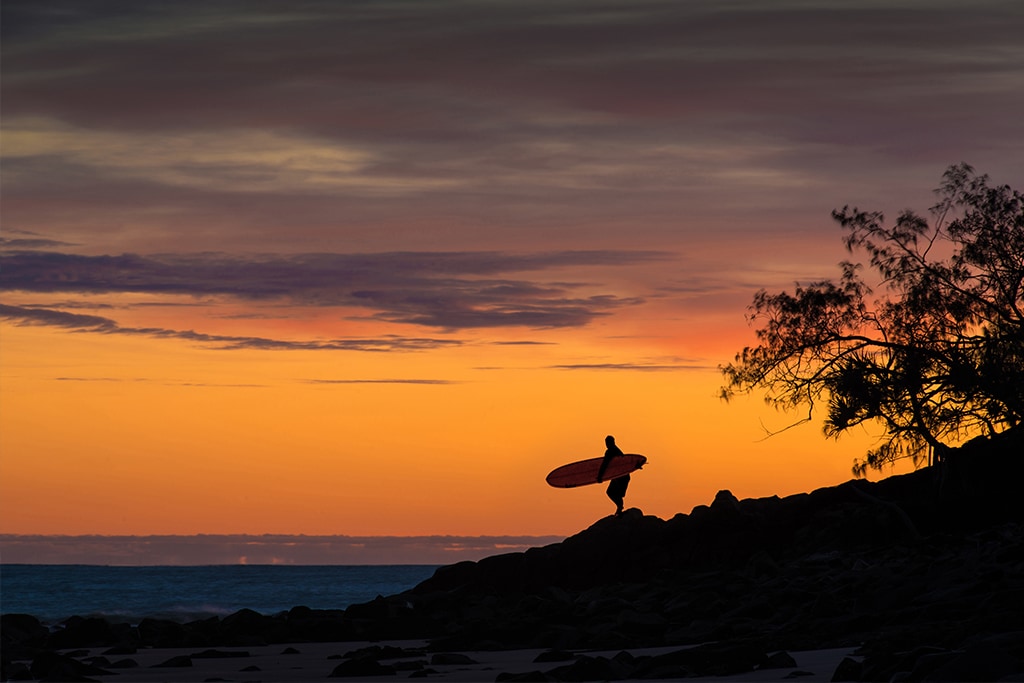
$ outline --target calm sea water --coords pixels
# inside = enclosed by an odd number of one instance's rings
[[[246,607],[264,614],[274,614],[301,605],[315,609],[338,609],[409,589],[432,575],[436,565],[341,566],[225,565],[190,567],[116,567],[85,565],[1,565],[0,570],[0,613],[30,613],[50,625],[73,615],[93,615],[134,622],[146,616],[172,619],[183,622],[214,615],[225,616]]]

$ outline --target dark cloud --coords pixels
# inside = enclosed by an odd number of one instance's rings
[[[15,321],[21,324],[59,327],[75,330],[107,333],[119,331],[117,323],[111,319],[99,316],[71,313],[34,306],[30,307],[22,307],[0,304],[0,317]]]
[[[598,370],[621,371],[662,372],[700,370],[718,370],[717,366],[687,363],[679,364],[655,364],[633,363],[580,363],[578,364],[563,364],[550,366],[551,369],[568,370]]]
[[[103,377],[63,376],[54,378],[55,381],[78,382],[123,382],[156,383],[167,385],[196,387],[265,388],[271,386],[264,384],[252,384],[172,381],[168,380],[137,377],[128,378],[120,377]],[[458,383],[451,380],[410,378],[387,378],[385,379],[306,379],[301,382],[312,384],[338,385],[385,384],[431,385],[449,385]]]
[[[424,385],[448,385],[458,383],[450,380],[434,379],[393,378],[386,379],[311,379],[306,381],[313,384],[399,384]]]
[[[581,326],[617,307],[641,304],[641,300],[610,295],[572,296],[587,283],[560,282],[542,283],[496,276],[508,274],[578,267],[635,265],[670,258],[666,252],[634,251],[574,251],[532,254],[510,254],[494,252],[464,252],[357,254],[309,254],[288,256],[230,257],[221,254],[84,256],[75,254],[29,251],[0,255],[0,290],[42,293],[138,293],[236,297],[249,300],[269,299],[310,306],[344,306],[370,309],[369,315],[382,320],[448,329],[518,326],[545,328]],[[114,321],[103,318],[52,312],[39,314],[36,323],[110,331]],[[244,344],[251,348],[276,346],[273,340],[248,339]]]
[[[271,385],[247,383],[243,384],[239,383],[190,382],[162,380],[146,378],[90,377],[55,377],[54,381],[79,382],[114,382],[153,383],[171,386],[226,388],[267,388]]]
[[[502,118],[509,127],[517,108],[501,116],[500,107],[513,102],[559,102],[578,110],[601,111],[647,119],[669,119],[682,113],[735,111],[737,103],[757,103],[774,111],[795,111],[810,95],[817,104],[831,98],[860,106],[862,114],[883,101],[881,89],[972,78],[1012,67],[1012,54],[1000,55],[996,46],[1016,46],[1022,10],[1014,1],[938,6],[932,2],[907,2],[892,6],[856,4],[815,6],[800,2],[749,4],[639,2],[551,3],[508,1],[476,5],[442,0],[428,3],[305,2],[241,4],[232,1],[167,3],[142,0],[124,12],[82,7],[80,2],[4,3],[6,68],[21,78],[7,87],[17,98],[4,104],[13,113],[45,114],[101,126],[239,125],[236,116],[245,114],[244,125],[297,125],[341,135],[344,129],[385,138],[398,131],[425,141],[484,135],[485,126],[464,126],[464,122]]]
[[[59,302],[53,302],[45,304],[24,304],[24,308],[60,309],[113,310],[119,307],[112,304],[93,301],[64,300]],[[135,305],[140,306],[146,304],[140,303]]]
[[[553,345],[553,342],[546,342],[530,340],[512,340],[508,341],[495,341],[490,343],[497,346],[546,346]]]
[[[122,378],[108,377],[57,377],[53,379],[57,381],[84,382],[112,382],[135,381],[146,381],[144,380],[134,379],[130,380],[126,380]]]
[[[768,203],[807,204],[808,187],[877,179],[895,161],[935,175],[968,153],[989,172],[1006,172],[1021,145],[1017,113],[1024,108],[1019,40],[1024,11],[1017,0],[947,3],[918,0],[896,3],[597,2],[593,3],[489,2],[186,2],[86,3],[3,2],[5,126],[37,126],[33,144],[17,148],[5,136],[5,201],[7,214],[33,221],[94,219],[86,228],[107,230],[128,206],[172,234],[211,240],[210,231],[155,219],[155,204],[172,216],[211,218],[251,235],[262,220],[293,239],[343,221],[348,233],[387,226],[410,239],[423,224],[479,239],[483,225],[532,225],[531,237],[592,235],[589,218],[615,218],[619,230],[641,211],[663,225],[664,217]]]
[[[280,351],[356,351],[373,352],[396,351],[419,351],[461,345],[461,340],[406,337],[391,335],[378,338],[340,339],[321,341],[282,340],[259,337],[206,334],[188,330],[177,330],[154,327],[124,327],[111,319],[98,316],[78,314],[55,310],[14,306],[0,304],[0,317],[22,325],[39,325],[63,328],[73,331],[184,340],[225,350],[250,349]]]
[[[70,243],[54,240],[42,238],[0,238],[0,249],[29,250],[52,248],[57,248],[71,246]]]

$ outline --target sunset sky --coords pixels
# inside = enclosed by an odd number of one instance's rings
[[[720,488],[742,497],[785,495],[842,482],[876,435],[868,432],[826,441],[818,421],[764,439],[802,416],[774,412],[756,395],[725,404],[718,397],[722,365],[755,339],[744,315],[755,292],[835,276],[846,253],[830,211],[848,204],[893,215],[907,207],[926,213],[945,167],[962,161],[1018,189],[1024,177],[1024,4],[1018,0],[922,1],[534,0],[162,1],[4,0],[2,12],[2,216],[0,286],[0,534],[569,535],[615,510],[600,486],[556,491],[543,478],[555,465],[603,454],[605,434],[651,461],[631,482],[626,504],[664,518],[710,502]]]

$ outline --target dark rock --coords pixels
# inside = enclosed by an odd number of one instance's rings
[[[397,671],[394,667],[380,664],[377,660],[366,658],[354,659],[346,661],[336,666],[329,676],[333,678],[380,676],[394,675]]]
[[[113,656],[133,655],[137,653],[137,648],[133,646],[121,645],[107,649],[101,653],[104,655]]]
[[[638,678],[658,670],[673,669],[683,669],[695,676],[718,676],[748,673],[762,666],[768,660],[760,646],[743,643],[722,642],[702,645],[646,658],[638,662]]]
[[[33,680],[33,676],[29,666],[22,662],[9,662],[3,659],[2,667],[0,667],[0,679],[7,681],[26,681]]]
[[[242,646],[248,645],[253,646],[265,645],[277,639],[278,623],[271,617],[265,616],[249,609],[243,609],[224,618],[220,623],[220,632],[222,641],[226,644]]]
[[[178,655],[170,658],[159,664],[154,665],[153,668],[183,668],[192,667],[193,665],[192,659],[186,655]]]
[[[1010,680],[1014,676],[1019,679],[1024,677],[1024,663],[1018,658],[1012,655],[1002,648],[990,643],[980,643],[943,660],[920,680],[929,682],[984,681]]]
[[[110,623],[100,617],[92,617],[86,618],[75,616],[63,622],[60,629],[50,634],[47,644],[50,649],[63,649],[89,647],[106,646],[117,644],[117,638]]]
[[[180,624],[171,620],[146,618],[138,624],[138,635],[142,645],[157,648],[171,648],[183,646],[185,641],[185,628]]]
[[[937,666],[941,658],[948,657],[950,653],[948,649],[931,645],[903,648],[898,641],[890,644],[884,641],[874,646],[865,648],[865,657],[862,663],[862,677],[867,680],[889,680],[898,675],[904,677],[909,676],[910,672],[919,666],[924,666],[931,662],[931,668]]]
[[[91,680],[89,676],[97,676],[110,675],[112,672],[52,651],[45,651],[34,657],[29,668],[33,678],[43,681],[84,681]]]
[[[397,611],[397,607],[384,597],[379,595],[375,599],[369,602],[356,604],[352,605],[345,610],[345,616],[352,619],[373,620],[385,620],[396,616]]]
[[[261,672],[262,670],[261,668],[255,665],[250,665],[239,670],[239,672]]]
[[[793,657],[789,653],[784,651],[780,651],[768,656],[766,660],[757,668],[762,669],[772,669],[795,668],[797,664]]]
[[[385,659],[392,659],[423,654],[421,650],[409,649],[387,645],[383,646],[379,645],[372,645],[347,652],[343,657],[348,659],[365,658],[378,660]]]
[[[925,680],[928,675],[941,666],[956,658],[960,653],[953,651],[942,650],[936,652],[923,654],[918,657],[913,662],[909,671],[900,671],[895,675],[905,675],[908,680],[915,681],[920,681]]]
[[[861,681],[862,671],[862,665],[860,661],[848,657],[844,657],[837,666],[830,680],[833,683],[841,683],[857,681]]]
[[[0,650],[5,658],[18,659],[28,659],[45,647],[49,634],[48,629],[40,623],[38,619],[30,615],[12,613],[0,615]]]
[[[1002,527],[984,526],[977,520],[957,524],[954,534],[940,535],[953,508],[936,496],[936,470],[924,470],[875,482],[857,480],[799,495],[738,501],[729,491],[720,491],[712,503],[666,521],[644,516],[638,509],[601,520],[561,543],[444,568],[401,598],[415,612],[432,616],[435,627],[448,633],[432,642],[435,648],[466,650],[493,641],[505,646],[573,649],[694,643],[763,637],[765,651],[853,645],[874,637],[880,626],[908,640],[891,651],[908,651],[929,641],[950,649],[979,631],[996,633],[1024,629],[1024,545],[1020,517],[1001,517]]]
[[[302,653],[299,650],[293,647],[289,647],[284,649],[281,653],[283,655],[298,655]]]
[[[135,668],[139,666],[139,664],[136,660],[128,658],[129,659],[123,659],[112,662],[109,667],[111,669],[120,669]]]
[[[740,503],[738,499],[728,490],[719,490],[710,506],[711,511],[716,513],[736,515],[741,514]]]
[[[287,613],[287,618],[290,620],[304,620],[316,617],[316,611],[315,611],[307,606],[293,606]]]
[[[217,616],[189,622],[182,626],[183,632],[183,645],[187,647],[207,647],[226,642],[221,621]]]
[[[346,619],[343,611],[337,610],[312,610],[307,607],[297,607],[289,611],[285,617],[283,627],[287,629],[288,637],[294,642],[340,642],[357,639],[360,635],[357,625],[350,619]]]

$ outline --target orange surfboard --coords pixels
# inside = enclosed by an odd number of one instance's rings
[[[575,462],[558,467],[547,475],[546,480],[549,485],[559,488],[570,488],[598,483],[598,474],[604,457],[598,457]],[[628,474],[642,467],[647,461],[646,456],[637,454],[625,454],[613,458],[604,473],[603,482]]]

